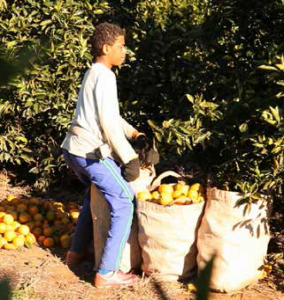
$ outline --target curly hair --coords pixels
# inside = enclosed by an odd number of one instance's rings
[[[92,48],[92,52],[94,57],[98,57],[102,55],[102,49],[104,44],[113,45],[115,42],[118,36],[120,36],[125,35],[125,31],[117,25],[105,22],[103,22],[96,26],[94,33],[91,39]]]

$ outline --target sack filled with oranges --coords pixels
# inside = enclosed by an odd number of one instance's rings
[[[196,262],[197,251],[196,244],[196,233],[200,223],[204,205],[205,189],[200,183],[187,184],[184,180],[180,180],[176,183],[161,184],[162,180],[169,176],[173,176],[179,179],[180,175],[171,171],[162,174],[153,182],[151,187],[147,190],[137,193],[137,211],[139,229],[138,234],[139,243],[142,250],[142,270],[147,275],[152,275],[161,280],[175,280],[188,278],[195,272],[197,263]]]

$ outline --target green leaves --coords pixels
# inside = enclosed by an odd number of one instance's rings
[[[59,178],[58,171],[62,166],[62,160],[60,146],[73,115],[79,86],[84,72],[91,62],[92,58],[88,41],[94,30],[93,23],[97,23],[96,13],[104,12],[109,9],[105,1],[97,1],[93,5],[86,1],[45,1],[41,4],[34,0],[10,2],[6,12],[1,12],[0,32],[2,40],[0,51],[0,59],[1,67],[0,74],[2,89],[0,86],[0,109],[1,119],[0,140],[0,163],[4,168],[16,170],[15,166],[20,165],[34,174],[37,174],[37,178],[32,178],[39,188],[43,189]]]
[[[122,111],[127,119],[140,130],[148,133],[153,132],[160,152],[169,165],[179,163],[189,168],[194,164],[212,177],[215,185],[233,190],[244,191],[252,199],[261,191],[268,193],[280,191],[283,175],[284,128],[282,107],[284,79],[283,38],[283,7],[278,5],[278,1],[269,1],[261,5],[256,1],[188,1],[113,1],[42,1],[28,0],[7,2],[8,8],[1,12],[0,32],[2,40],[0,51],[1,69],[0,112],[1,116],[0,141],[0,160],[3,166],[13,168],[20,163],[27,170],[37,186],[43,189],[61,177],[59,173],[64,167],[60,146],[73,115],[79,88],[84,73],[92,61],[89,39],[93,32],[95,24],[112,16],[112,21],[122,25],[126,29],[129,58],[123,67],[116,70]],[[26,57],[20,53],[25,50],[32,54]]]

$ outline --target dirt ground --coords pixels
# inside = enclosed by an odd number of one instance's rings
[[[12,251],[0,250],[0,279],[4,277],[8,277],[13,291],[13,300],[57,300],[61,299],[68,300],[93,299],[100,300],[115,299],[152,300],[158,299],[167,300],[182,300],[186,299],[191,300],[195,299],[195,294],[187,290],[187,284],[183,284],[175,282],[161,283],[157,282],[152,278],[144,278],[133,286],[129,287],[121,287],[105,289],[98,289],[93,286],[93,264],[91,260],[83,262],[71,271],[63,262],[67,250],[59,249],[44,249],[35,245],[30,249],[24,248]],[[272,267],[272,272],[265,278],[254,285],[232,294],[210,293],[209,300],[284,300],[284,247],[283,226],[280,225],[276,215],[276,219],[272,221],[273,237],[269,249],[269,253],[267,257],[267,261]],[[0,181],[0,201],[8,194],[12,193],[18,195],[22,194],[27,195],[31,192],[27,189],[13,188],[5,183],[2,176],[2,190]]]
[[[143,279],[138,283],[131,287],[122,288],[100,289],[93,287],[92,283],[94,274],[93,274],[91,261],[86,261],[80,264],[76,269],[71,271],[62,261],[66,251],[60,250],[46,250],[34,245],[32,249],[23,249],[11,251],[0,250],[0,278],[6,276],[10,278],[13,291],[13,299],[26,300],[44,299],[49,300],[66,299],[64,300],[95,299],[101,300],[110,299],[133,299],[137,300],[160,299],[166,300],[177,299],[195,299],[195,295],[187,290],[186,285],[174,282],[163,283],[159,283],[150,278]],[[272,275],[252,286],[230,295],[215,293],[210,293],[210,299],[215,300],[227,300],[231,299],[238,300],[284,300],[284,295],[276,284]]]
[[[23,249],[11,251],[0,250],[0,278],[6,276],[10,278],[12,287],[14,291],[13,299],[26,300],[42,299],[49,300],[66,299],[64,300],[95,299],[101,300],[108,299],[133,299],[137,300],[160,299],[167,300],[176,299],[195,299],[195,295],[187,290],[186,285],[174,282],[163,283],[159,283],[150,278],[143,279],[138,283],[131,287],[122,288],[98,289],[92,286],[93,276],[92,265],[91,261],[86,261],[80,264],[76,269],[71,271],[62,261],[66,251],[60,250],[46,250],[34,245],[32,249]],[[231,299],[238,300],[284,300],[284,295],[273,282],[274,282],[273,276],[270,276],[254,285],[231,295],[215,293],[210,293],[210,299],[215,300],[227,300]]]

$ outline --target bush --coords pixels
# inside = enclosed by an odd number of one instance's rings
[[[1,25],[0,32],[2,39],[1,50],[1,57],[6,59],[11,64],[21,58],[20,53],[25,49],[29,54],[29,62],[28,67],[23,74],[14,78],[1,88],[0,111],[3,125],[0,130],[0,142],[1,148],[0,161],[4,167],[10,170],[14,169],[18,175],[27,175],[27,171],[36,175],[29,180],[38,188],[44,189],[51,183],[58,181],[63,164],[61,153],[59,146],[64,137],[69,123],[72,117],[79,87],[85,69],[90,65],[92,58],[88,44],[88,39],[94,29],[93,22],[97,22],[99,15],[109,10],[107,1],[96,1],[93,5],[88,1],[38,1],[28,0],[8,2],[8,8],[1,12]],[[23,166],[15,169],[14,165]]]
[[[283,19],[284,7],[279,1],[268,1],[265,5],[252,1],[238,1],[234,2],[222,1],[221,5],[212,6],[210,15],[202,25],[201,33],[197,38],[199,45],[203,47],[206,59],[207,68],[197,74],[204,74],[203,84],[199,94],[187,95],[188,103],[183,110],[189,113],[187,118],[177,117],[171,112],[161,123],[151,123],[162,145],[171,145],[167,148],[162,146],[167,154],[169,149],[174,153],[181,155],[183,164],[191,166],[194,161],[205,175],[211,175],[212,184],[222,188],[244,192],[247,200],[252,202],[254,198],[260,198],[260,193],[282,193],[283,177],[283,151],[282,147],[283,131],[282,105],[283,91],[283,32],[281,23]],[[209,35],[209,28],[216,29]]]
[[[0,109],[3,125],[0,130],[0,160],[5,168],[24,175],[27,170],[35,176],[30,179],[35,186],[42,189],[53,183],[57,183],[65,170],[59,146],[64,137],[73,114],[81,79],[92,58],[88,41],[96,23],[103,20],[116,22],[126,29],[129,58],[124,67],[117,69],[122,110],[129,121],[150,135],[153,131],[161,154],[171,165],[175,164],[202,171],[204,177],[209,174],[217,186],[252,194],[265,191],[281,193],[282,179],[282,136],[283,58],[283,3],[279,0],[269,0],[264,3],[254,0],[231,1],[199,0],[166,1],[160,0],[154,2],[149,0],[125,1],[65,1],[40,1],[7,1],[7,9],[2,11],[0,32],[2,39],[0,54],[12,65],[21,57],[20,50],[28,49],[29,65],[21,62],[26,69],[23,75],[19,75],[1,88]]]

